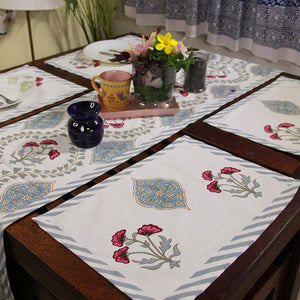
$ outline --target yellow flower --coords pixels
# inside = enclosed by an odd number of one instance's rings
[[[155,48],[160,51],[163,50],[166,54],[170,54],[174,48],[175,47],[177,46],[177,42],[176,40],[171,38],[172,37],[170,33],[168,31],[165,36],[161,34],[158,34],[157,39],[159,42],[155,47]]]

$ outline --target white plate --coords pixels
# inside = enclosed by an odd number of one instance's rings
[[[95,60],[102,62],[108,63],[112,63],[109,59],[115,58],[114,54],[117,54],[130,48],[130,44],[134,45],[139,43],[141,42],[141,38],[137,37],[132,37],[130,38],[122,39],[106,40],[100,41],[90,44],[83,49],[83,53],[87,56]],[[104,54],[104,53],[108,53],[109,54]]]

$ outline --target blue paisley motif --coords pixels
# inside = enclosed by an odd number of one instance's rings
[[[165,116],[161,117],[161,120],[162,126],[170,126],[175,125],[188,118],[193,114],[193,109],[189,109],[187,110],[179,110],[175,115],[171,116]]]
[[[256,75],[259,76],[266,76],[270,74],[270,73],[274,71],[272,68],[261,65],[256,65],[251,68],[251,72]]]
[[[239,86],[221,85],[216,85],[218,86],[213,86],[211,89],[211,91],[213,94],[215,98],[225,98],[240,90]]]
[[[299,106],[298,106],[292,102],[288,101],[279,101],[273,100],[275,101],[263,101],[263,104],[272,111],[278,113],[288,115],[300,115],[300,110]]]
[[[138,204],[145,207],[150,208],[155,208],[160,210],[167,209],[171,209],[182,208],[189,209],[186,203],[186,196],[185,192],[180,183],[172,179],[158,178],[152,179],[139,179],[137,180],[133,179],[134,187],[134,195]]]
[[[93,149],[92,162],[95,163],[108,162],[120,156],[126,152],[130,150],[134,149],[134,142],[132,141],[127,141],[125,142],[104,142],[100,144]]]
[[[53,184],[50,182],[45,182],[37,181],[39,182],[20,183],[11,185],[5,192],[1,197],[0,204],[0,211],[5,212],[10,212],[15,211],[19,209],[27,207],[29,204],[37,200],[44,198],[52,189]]]
[[[35,119],[31,121],[27,121],[25,125],[25,128],[30,129],[39,129],[52,128],[59,124],[63,118],[64,114],[63,112],[52,112],[48,114],[43,116],[38,117]]]

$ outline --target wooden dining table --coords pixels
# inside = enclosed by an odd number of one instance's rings
[[[231,153],[236,156],[293,178],[300,179],[300,161],[299,156],[271,148],[231,133],[222,130],[205,123],[206,119],[232,104],[267,86],[280,77],[285,77],[300,80],[300,77],[285,73],[282,73],[247,92],[160,142],[154,145],[125,162],[75,189],[71,190],[51,203],[45,205],[26,215],[7,227],[4,233],[4,240],[8,274],[12,291],[17,300],[45,299],[95,299],[128,299],[130,298],[108,280],[93,269],[68,249],[41,229],[32,218],[43,214],[62,204],[106,179],[110,178],[125,169],[160,151],[180,137],[187,135],[195,139]],[[300,250],[300,189],[288,205],[251,246],[230,265],[209,287],[196,298],[200,300],[241,299],[297,299],[300,285],[300,272],[299,268]],[[87,91],[81,93],[82,95],[92,91],[89,79],[52,66],[44,63],[46,59],[41,59],[32,64],[42,70],[80,85],[86,87]],[[21,116],[2,122],[0,127],[4,127],[76,98],[74,96],[29,112]],[[52,57],[59,57],[61,53]]]

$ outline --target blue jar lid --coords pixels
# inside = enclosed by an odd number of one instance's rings
[[[92,101],[80,101],[70,105],[67,109],[68,114],[73,118],[83,120],[91,119],[96,117],[99,113],[101,110],[101,106],[98,102]]]

